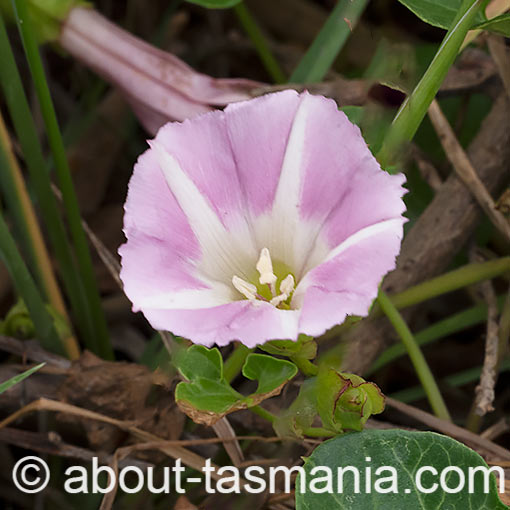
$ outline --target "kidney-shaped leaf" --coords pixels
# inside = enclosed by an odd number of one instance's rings
[[[261,354],[250,354],[247,358],[242,370],[243,375],[249,379],[258,381],[258,386],[255,395],[268,394],[273,392],[278,389],[295,376],[297,372],[296,365],[288,361]]]
[[[296,482],[296,510],[326,509],[331,510],[468,510],[503,510],[509,508],[498,499],[496,478],[488,472],[486,463],[477,453],[451,438],[430,432],[413,432],[395,429],[391,430],[367,430],[357,433],[350,433],[324,442],[305,461],[305,492],[301,492],[301,475]],[[343,477],[338,469],[344,468]],[[468,484],[472,479],[471,492]],[[343,479],[343,488],[339,481]],[[357,470],[359,479],[354,474]]]

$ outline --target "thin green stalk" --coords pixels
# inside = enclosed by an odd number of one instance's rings
[[[267,71],[274,81],[279,84],[285,83],[287,80],[277,61],[271,52],[262,32],[256,21],[251,14],[242,1],[233,8],[243,28],[252,41],[259,56]]]
[[[313,377],[317,375],[318,371],[318,367],[308,359],[297,356],[293,356],[289,359],[295,364],[296,364],[299,369],[305,376],[309,377]]]
[[[437,322],[415,334],[415,341],[421,346],[431,343],[452,334],[468,328],[474,325],[482,323],[487,317],[487,304],[479,304]],[[377,359],[365,375],[369,376],[375,372],[401,356],[406,355],[406,350],[402,343],[397,343],[386,349]],[[498,299],[498,304],[501,309],[505,297],[501,296]]]
[[[448,376],[441,380],[441,385],[455,387],[460,387],[474,382],[479,380],[482,371],[482,367],[474,367]],[[421,386],[414,386],[416,387],[407,388],[389,395],[390,397],[405,403],[410,403],[423,398],[427,396]],[[510,371],[510,360],[505,360],[501,365],[500,372],[506,372]]]
[[[384,292],[381,289],[378,296],[378,301],[383,311],[389,319],[406,348],[422,385],[427,395],[430,404],[436,416],[445,420],[451,421],[451,417],[445,404],[433,375],[422,352],[416,342],[410,330],[395,306]]]
[[[240,373],[245,362],[247,357],[253,350],[238,342],[233,351],[228,358],[224,363],[224,377],[229,383],[233,381]]]
[[[485,280],[491,279],[506,273],[510,272],[510,257],[504,257],[486,262],[468,264],[460,268],[447,273],[414,286],[391,297],[391,301],[396,308],[402,309],[479,282]]]
[[[97,339],[97,350],[105,358],[113,358],[113,353],[109,338],[107,326],[102,307],[86,236],[81,223],[81,217],[62,138],[38,48],[37,42],[28,11],[27,3],[22,0],[12,0],[19,29],[40,105],[43,118],[45,123],[48,139],[52,152],[71,234],[75,248],[77,260],[89,306],[94,327],[94,333]]]
[[[326,22],[290,77],[289,81],[292,83],[302,83],[319,82],[323,80],[350,35],[353,28],[357,23],[369,0],[338,0],[337,4],[329,16]]]
[[[90,315],[89,304],[86,297],[80,273],[75,266],[74,254],[68,240],[65,228],[52,189],[46,162],[39,141],[37,132],[10,45],[1,13],[0,15],[0,81],[6,102],[17,136],[37,199],[58,264],[63,283],[71,304],[73,315],[78,329],[81,333],[84,340],[89,350],[97,353],[96,342],[93,325]]]
[[[395,117],[381,149],[377,155],[377,159],[384,168],[393,165],[400,149],[406,142],[412,140],[428,109],[439,89],[449,69],[453,63],[470,28],[478,12],[488,0],[464,0],[454,21],[427,70],[411,94],[403,103]]]
[[[308,428],[304,428],[302,431],[305,436],[321,438],[327,438],[336,436],[341,435],[330,430],[320,427],[310,427]]]
[[[264,419],[269,422],[273,424],[276,419],[276,416],[263,408],[260,406],[255,406],[248,408],[255,414],[256,414]]]
[[[24,301],[26,305],[37,332],[37,336],[40,340],[43,347],[53,352],[64,354],[64,348],[57,332],[55,328],[53,320],[46,307],[46,304],[42,298],[33,279],[24,262],[11,235],[2,215],[0,213],[0,256],[11,276],[14,285],[17,291]]]
[[[15,376],[4,382],[0,383],[0,395],[6,391],[15,385],[18,384],[31,375],[42,368],[47,363],[42,363],[29,369],[22,373]]]
[[[10,139],[3,118],[0,113],[0,180],[9,209],[16,224],[16,229],[22,239],[25,252],[28,256],[44,294],[54,310],[62,316],[71,331],[71,323],[59,288],[34,209],[25,186],[24,180],[11,146]],[[70,335],[63,339],[68,357],[72,359],[77,359],[81,353],[75,337]]]

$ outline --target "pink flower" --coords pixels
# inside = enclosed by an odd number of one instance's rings
[[[349,122],[333,100],[288,90],[228,106],[225,110],[207,113],[189,121],[164,125],[136,164],[125,207],[124,230],[128,242],[119,249],[122,259],[121,277],[135,310],[141,310],[155,329],[166,330],[208,346],[238,340],[251,347],[273,339],[296,339],[300,333],[315,336],[344,321],[347,315],[366,315],[383,276],[394,267],[404,231],[403,175],[386,174],[369,151],[358,128]]]
[[[246,79],[216,79],[197,72],[175,56],[152,46],[115,25],[91,8],[85,7],[75,7],[70,12],[62,26],[59,36],[58,43],[69,53],[93,69],[105,79],[120,89],[147,130],[152,133],[156,133],[158,128],[170,120],[182,120],[214,109],[232,102],[249,99],[253,90],[262,84]]]

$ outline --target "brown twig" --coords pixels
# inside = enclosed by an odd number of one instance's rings
[[[499,315],[496,292],[491,281],[486,281],[478,285],[487,305],[487,320],[486,333],[485,354],[483,366],[479,384],[475,389],[476,394],[474,406],[474,413],[480,417],[494,410],[493,403],[495,396],[494,390],[497,376],[498,352],[499,341],[498,330],[498,319]]]
[[[510,241],[510,224],[506,219],[495,207],[494,201],[481,180],[466,153],[458,141],[454,132],[436,100],[433,100],[429,108],[428,113],[431,121],[436,131],[448,159],[451,163],[457,174],[471,192],[494,225],[507,240]]]
[[[211,426],[219,439],[224,440],[223,445],[231,460],[234,466],[238,467],[244,460],[244,456],[239,443],[235,436],[235,432],[226,416],[224,417]]]
[[[493,59],[496,64],[497,68],[502,80],[508,96],[510,97],[510,53],[506,46],[504,37],[493,34],[488,36],[488,44],[489,50]]]
[[[387,396],[386,401],[387,405],[413,418],[429,427],[454,438],[462,442],[469,444],[495,456],[503,460],[510,460],[510,451],[493,442],[478,435],[468,430],[436,417],[433,415],[422,410],[401,402]]]

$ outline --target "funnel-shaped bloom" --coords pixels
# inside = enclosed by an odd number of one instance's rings
[[[245,100],[251,97],[250,91],[258,87],[259,83],[245,79],[216,79],[197,72],[171,53],[165,52],[132,35],[109,21],[93,9],[85,7],[76,7],[71,9],[61,28],[58,39],[60,46],[120,89],[147,130],[152,133],[169,120],[183,120],[235,101]]]
[[[366,315],[383,276],[394,267],[403,234],[403,174],[391,176],[382,170],[366,146],[358,128],[349,122],[333,101],[320,96],[286,91],[227,106],[224,112],[211,112],[186,122],[165,124],[136,164],[125,207],[124,230],[128,241],[120,249],[122,260],[121,276],[128,297],[156,329],[168,330],[207,346],[239,340],[250,347],[273,339],[296,339],[299,333],[315,336],[344,321],[347,315]]]

